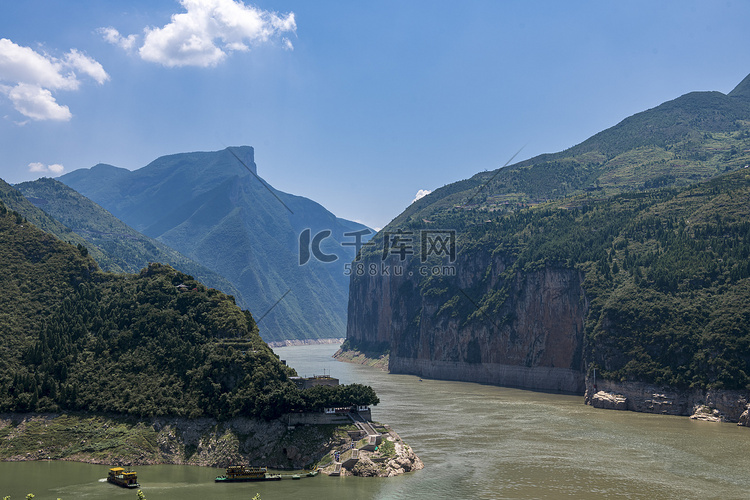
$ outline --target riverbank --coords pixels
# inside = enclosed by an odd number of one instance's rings
[[[581,373],[581,383],[586,385],[583,397],[583,403],[599,409],[625,410],[634,412],[682,416],[701,421],[735,423],[740,426],[750,427],[750,391],[726,390],[703,390],[699,389],[685,390],[637,382],[622,382],[599,380],[595,390],[592,378],[584,381]],[[458,368],[447,374],[437,368],[430,370],[421,370],[415,360],[408,360],[408,364],[404,364],[402,359],[395,359],[398,369],[394,372],[389,370],[389,355],[375,355],[357,350],[347,350],[339,349],[333,356],[336,360],[367,366],[373,366],[387,372],[413,374],[427,379],[444,380],[460,380],[484,383],[505,387],[517,387],[522,384],[506,384],[492,383],[499,377],[486,376],[482,378],[470,373],[463,379]],[[545,387],[546,390],[574,393],[559,387],[559,380],[553,380],[558,386]],[[549,370],[539,376],[548,376],[555,370]],[[482,370],[484,365],[477,365],[474,370]],[[529,390],[536,390],[530,387],[520,387]],[[482,375],[492,375],[489,370]]]
[[[390,354],[382,354],[377,356],[356,350],[349,350],[339,349],[333,356],[336,360],[344,362],[362,365],[377,368],[388,373],[389,369]]]
[[[296,346],[316,345],[339,344],[344,342],[346,338],[325,338],[323,339],[292,339],[267,342],[268,346],[272,348],[278,348]]]
[[[163,464],[223,467],[233,464],[263,464],[273,469],[294,469],[315,468],[351,440],[352,433],[357,434],[355,425],[307,425],[289,426],[284,419],[269,421],[244,418],[234,418],[220,422],[214,419],[153,418],[143,420],[119,416],[55,414],[1,414],[0,419],[0,461],[62,460],[111,465],[152,465]],[[401,473],[420,468],[415,465],[408,468],[390,466],[389,471]],[[402,442],[394,432],[394,440]]]
[[[741,426],[750,426],[750,395],[748,391],[728,390],[705,390],[699,389],[683,390],[636,382],[622,382],[599,380],[595,388],[592,380],[588,379],[586,383],[585,403],[596,408],[681,416],[687,416],[694,420],[736,423]]]
[[[382,477],[391,477],[418,470],[423,469],[425,465],[408,444],[404,443],[398,434],[388,427],[374,422],[373,427],[381,434],[376,443],[371,442],[367,437],[358,440],[346,439],[341,440],[336,447],[320,461],[318,465],[323,473],[336,476]],[[340,459],[337,465],[336,456]]]

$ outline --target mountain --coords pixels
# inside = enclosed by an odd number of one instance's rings
[[[26,199],[20,191],[0,179],[0,201],[9,209],[18,213],[36,226],[62,240],[75,245],[80,245],[85,248],[96,261],[112,272],[120,272],[124,271],[96,246],[86,240],[62,223],[53,218]]]
[[[90,200],[59,181],[47,178],[42,178],[35,181],[26,182],[13,186],[31,203],[85,239],[87,248],[101,250],[102,256],[92,255],[104,271],[135,273],[146,267],[153,262],[168,264],[181,271],[191,275],[206,285],[223,291],[235,297],[238,305],[245,306],[240,292],[223,277],[185,257],[165,244],[139,233]]]
[[[717,92],[694,92],[634,116],[566,151],[542,156],[440,188],[410,206],[371,241],[375,244],[363,252],[362,266],[378,265],[388,273],[351,275],[346,349],[363,351],[374,357],[388,352],[391,372],[547,390],[582,393],[593,388],[594,373],[600,382],[652,384],[684,390],[746,390],[750,385],[750,265],[750,173],[750,98],[747,78],[727,96]],[[394,251],[383,261],[384,249],[393,249],[394,237],[410,244],[411,258]]]
[[[265,340],[344,337],[349,278],[344,274],[344,265],[354,258],[356,237],[348,233],[371,233],[364,225],[338,218],[313,201],[276,190],[258,176],[252,147],[237,147],[215,152],[186,153],[161,157],[141,169],[131,171],[106,165],[77,170],[58,179],[95,202],[138,231],[158,240],[229,280],[241,293],[248,307],[257,313]],[[332,256],[333,262],[324,262],[316,258],[312,247],[320,241],[320,253]]]
[[[693,92],[627,118],[618,124],[593,136],[582,143],[559,153],[545,154],[504,168],[479,173],[469,179],[445,186],[414,203],[392,222],[398,224],[427,217],[437,210],[463,205],[503,212],[521,204],[536,204],[548,200],[585,193],[601,196],[660,187],[680,187],[744,166],[749,162],[750,81],[746,77],[728,96],[718,92]]]
[[[80,411],[145,417],[166,416],[227,418],[237,416],[274,419],[289,411],[317,411],[326,405],[377,404],[377,398],[371,388],[359,385],[317,388],[313,391],[301,391],[288,377],[296,373],[282,363],[260,337],[252,314],[237,307],[232,298],[166,265],[153,263],[137,274],[102,273],[83,247],[74,247],[41,230],[0,203],[0,285],[0,341],[2,356],[0,366],[0,412],[43,412]]]

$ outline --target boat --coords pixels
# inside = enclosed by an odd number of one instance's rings
[[[125,469],[121,467],[110,468],[107,481],[118,486],[129,488],[139,488],[140,485],[137,481],[137,476],[135,471]]]
[[[236,482],[259,481],[266,481],[281,480],[281,476],[279,475],[268,473],[267,467],[257,467],[238,465],[235,465],[227,467],[225,475],[219,476],[215,478],[215,482]]]

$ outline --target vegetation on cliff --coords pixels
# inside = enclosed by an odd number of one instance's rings
[[[8,188],[16,191],[18,197],[29,201],[24,204],[18,203],[18,208],[10,207],[29,218],[28,214],[35,207],[65,226],[73,234],[86,239],[82,242],[75,241],[58,232],[49,231],[65,241],[84,244],[103,271],[137,273],[151,262],[158,262],[170,265],[183,272],[194,276],[203,283],[210,287],[219,289],[235,297],[240,307],[245,304],[240,292],[223,277],[190,259],[159,241],[148,237],[135,230],[92,201],[57,180],[46,178],[41,178],[34,181],[24,182]],[[7,198],[0,193],[0,200]],[[29,219],[39,227],[35,219]],[[11,192],[6,195],[10,198]]]
[[[246,306],[260,314],[271,311],[264,319],[262,335],[267,342],[291,339],[344,337],[348,280],[343,273],[343,265],[353,258],[354,248],[340,243],[353,241],[354,237],[345,237],[344,233],[366,230],[363,225],[336,217],[320,205],[308,199],[274,190],[258,175],[252,147],[242,146],[211,152],[184,153],[160,157],[142,168],[133,171],[101,164],[88,169],[80,169],[61,176],[59,180],[99,205],[136,230],[163,243],[225,278],[240,292]],[[324,263],[312,259],[300,265],[300,236],[307,228],[313,236],[323,230],[332,231],[321,248],[325,253],[337,255],[337,261]]]
[[[284,365],[258,335],[258,328],[251,314],[237,307],[232,297],[206,286],[166,265],[152,264],[136,275],[102,273],[83,246],[74,247],[34,227],[24,217],[0,204],[0,288],[0,312],[2,363],[0,367],[0,412],[51,412],[64,411],[111,412],[142,417],[165,415],[191,417],[208,416],[222,419],[240,415],[272,419],[288,411],[354,404],[377,404],[377,397],[370,387],[358,385],[300,391],[289,378],[295,372]]]
[[[726,96],[717,92],[693,93],[637,115],[575,147],[553,155],[545,155],[493,172],[485,172],[438,190],[413,204],[374,239],[375,245],[361,253],[365,265],[382,262],[388,237],[400,230],[415,235],[414,258],[406,260],[404,275],[415,276],[400,284],[398,304],[407,304],[412,316],[391,318],[395,337],[409,337],[425,315],[457,319],[460,327],[483,324],[493,336],[511,320],[512,286],[542,268],[576,270],[582,274],[587,303],[581,356],[589,371],[596,368],[598,377],[698,388],[750,388],[750,184],[750,116],[750,103],[745,92],[736,90]],[[456,230],[458,262],[491,262],[496,256],[502,264],[481,269],[456,269],[457,273],[419,273],[418,234],[435,230]],[[351,275],[352,290],[380,277],[365,273]],[[441,306],[435,310],[422,310],[422,298],[439,299]],[[368,338],[349,337],[351,346],[368,349]],[[490,256],[484,259],[461,258],[473,255]]]

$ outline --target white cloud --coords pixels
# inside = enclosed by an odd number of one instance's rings
[[[431,193],[433,191],[420,189],[416,194],[414,200],[411,202],[413,203],[417,201],[427,195]]]
[[[181,0],[180,2],[186,12],[172,15],[171,22],[160,28],[156,27],[146,28],[143,43],[138,51],[142,59],[169,67],[193,66],[204,67],[215,66],[221,62],[232,52],[239,51],[244,52],[250,50],[251,46],[267,42],[284,33],[294,33],[296,29],[294,14],[281,15],[246,5],[242,1],[228,0]],[[125,38],[114,28],[100,28],[99,31],[107,41],[125,48],[132,47],[135,42],[135,36],[131,35]],[[282,37],[281,42],[286,49],[293,50],[293,45],[287,37]]]
[[[79,84],[74,74],[70,73],[64,74],[65,67],[59,60],[39,53],[28,47],[20,46],[3,37],[0,41],[0,79],[7,82],[35,84],[50,89],[76,90]]]
[[[65,60],[70,67],[79,71],[93,78],[97,83],[102,84],[108,80],[109,80],[109,76],[100,63],[89,57],[79,52],[75,49],[71,49],[71,51],[66,55]]]
[[[28,164],[29,172],[42,173],[49,173],[53,174],[58,175],[62,174],[64,170],[64,166],[60,164],[54,164],[46,165],[42,163],[37,162],[33,162]]]
[[[137,40],[137,36],[133,34],[126,37],[123,37],[118,30],[112,27],[107,27],[105,28],[100,28],[96,31],[101,34],[106,41],[112,44],[120,47],[127,51],[129,51],[134,48]]]
[[[18,45],[4,37],[0,41],[0,81],[10,85],[0,84],[0,93],[8,97],[17,111],[29,118],[36,120],[47,120],[68,121],[72,116],[68,107],[57,103],[51,91],[64,90],[78,90],[80,83],[77,73],[89,76],[102,85],[110,77],[98,62],[73,48],[61,59],[37,52],[31,48]]]
[[[31,119],[38,120],[68,121],[72,116],[68,107],[57,103],[50,90],[32,84],[20,83],[8,91],[8,96],[17,111]]]

